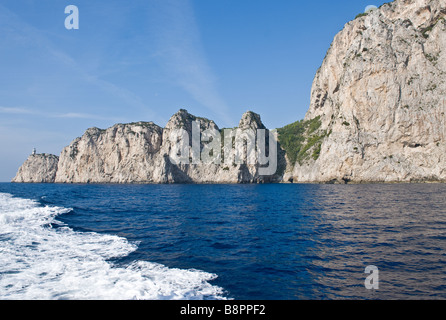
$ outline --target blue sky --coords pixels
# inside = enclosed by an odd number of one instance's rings
[[[171,115],[183,107],[193,114],[212,119],[221,127],[235,127],[245,110],[259,112],[266,127],[277,128],[303,118],[308,108],[312,81],[335,34],[368,5],[380,5],[387,1],[353,0],[336,1],[258,0],[110,0],[106,1],[82,0],[0,0],[0,181],[9,181],[35,146],[39,153],[59,154],[64,147],[90,127],[108,128],[114,124],[138,121],[152,121],[164,127]],[[67,30],[63,24],[67,15],[63,11],[70,3],[79,7],[79,30]]]

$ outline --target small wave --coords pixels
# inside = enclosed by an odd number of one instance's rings
[[[55,219],[58,215],[71,212],[73,209],[44,205],[33,200],[16,198],[9,194],[0,193],[0,299],[62,299],[85,300],[91,299],[116,300],[143,299],[153,300],[162,299],[180,300],[207,299],[224,299],[222,288],[208,283],[218,277],[214,274],[196,270],[188,270],[169,268],[160,264],[144,261],[136,261],[126,266],[117,266],[108,260],[114,258],[125,257],[137,249],[136,245],[121,237],[88,232],[77,232]],[[59,228],[53,228],[52,224],[58,224]]]

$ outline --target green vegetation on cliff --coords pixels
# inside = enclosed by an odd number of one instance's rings
[[[320,131],[321,123],[320,116],[307,121],[301,120],[286,126],[282,128],[278,129],[280,145],[285,151],[289,160],[294,164],[298,161],[300,165],[305,161],[311,159],[318,160],[320,153],[323,139],[327,136],[326,131]]]

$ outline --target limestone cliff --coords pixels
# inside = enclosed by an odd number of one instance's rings
[[[345,25],[344,29],[337,34],[314,80],[311,93],[311,104],[305,119],[300,125],[314,122],[313,140],[304,134],[302,146],[318,140],[305,156],[300,147],[293,151],[292,158],[296,160],[296,152],[300,156],[298,160],[289,164],[284,179],[288,181],[301,182],[372,182],[446,181],[446,131],[445,127],[446,97],[446,0],[397,0],[359,17]]]
[[[15,177],[13,178],[12,182],[19,183],[54,183],[58,165],[59,158],[57,156],[48,154],[31,154],[28,158],[19,169]]]
[[[103,183],[159,182],[158,177],[163,174],[164,164],[158,156],[162,142],[162,128],[151,122],[140,122],[128,124],[118,124],[106,130],[95,128],[88,129],[82,137],[76,139],[61,152],[55,183],[88,183],[92,182]]]
[[[219,129],[217,125],[211,120],[196,117],[189,114],[185,110],[181,110],[171,118],[164,130],[162,153],[167,160],[171,159],[167,156],[176,145],[175,141],[171,141],[170,134],[172,130],[181,128],[185,130],[190,138],[189,148],[192,148],[193,131],[192,130],[192,121],[199,121],[201,134],[199,151],[200,155],[197,155],[197,159],[202,159],[196,163],[192,157],[190,163],[174,165],[169,160],[169,167],[171,174],[167,182],[184,183],[248,183],[281,182],[281,177],[279,171],[275,170],[273,174],[263,175],[260,171],[262,167],[256,159],[252,162],[248,160],[249,154],[246,141],[236,139],[237,131],[238,128],[240,134],[247,133],[252,133],[254,142],[257,142],[257,129],[263,129],[268,132],[261,120],[260,115],[250,111],[246,112],[242,117],[237,128],[227,129]],[[221,155],[215,159],[211,157],[206,161],[207,155],[218,150],[215,148],[221,149]],[[212,138],[206,135],[213,131],[219,135]],[[225,131],[229,130],[234,136],[225,137]],[[238,164],[236,158],[237,153],[241,155],[241,160]],[[268,146],[265,146],[265,152],[269,153]],[[265,139],[267,144],[268,135],[265,132]],[[231,158],[231,160],[225,161],[225,157]],[[213,144],[214,150],[210,149]],[[280,153],[279,158],[284,155]]]
[[[224,154],[224,131],[219,129],[213,121],[195,116],[182,109],[171,117],[164,129],[151,122],[142,122],[127,124],[118,124],[105,130],[94,128],[88,129],[82,137],[76,139],[61,152],[55,183],[254,183],[268,181],[280,181],[279,174],[262,176],[259,171],[262,166],[256,163],[252,164],[245,161],[239,164],[233,162],[226,164],[221,157],[208,162],[204,161],[207,149],[208,155],[218,151]],[[244,130],[249,129],[256,134],[256,129],[265,129],[259,115],[252,112],[246,112],[241,119],[239,129]],[[172,156],[182,150],[177,150],[179,144],[178,137],[172,135],[178,133],[185,134],[186,140],[183,152],[187,154],[184,162],[177,163]],[[192,150],[194,135],[198,134],[198,153],[195,158]],[[232,155],[237,152],[237,144],[231,141],[228,155]],[[215,138],[204,137],[209,133],[215,132]],[[217,138],[213,145],[214,149],[208,146]],[[246,148],[246,144],[241,144],[238,148]],[[194,134],[194,125],[198,126]],[[246,161],[247,154],[244,155]]]

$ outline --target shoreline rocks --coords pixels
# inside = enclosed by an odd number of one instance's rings
[[[58,166],[59,157],[49,154],[31,154],[28,158],[19,169],[15,177],[13,178],[12,182],[17,183],[54,183],[56,174]]]

